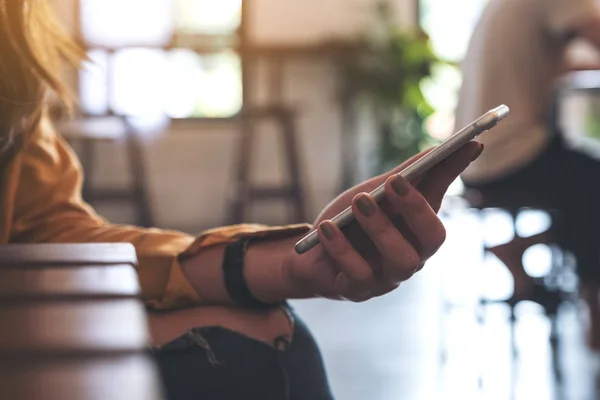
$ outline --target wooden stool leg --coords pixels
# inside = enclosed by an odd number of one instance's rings
[[[511,303],[510,308],[510,314],[509,318],[510,328],[510,335],[511,351],[512,355],[513,363],[515,362],[516,358],[518,358],[518,348],[516,340],[517,340],[516,335],[516,328],[517,320],[515,310],[516,305]]]
[[[242,122],[241,136],[239,142],[239,146],[237,150],[237,155],[234,162],[236,162],[236,178],[234,190],[232,192],[232,196],[229,219],[229,224],[238,224],[244,222],[246,206],[250,200],[249,196],[250,188],[250,172],[252,153],[252,148],[254,141],[254,128],[250,120],[245,117]]]
[[[516,238],[520,237],[518,230],[517,222],[520,211],[518,210],[510,210],[509,212],[512,220],[512,224],[513,228],[514,236]]]
[[[285,146],[286,159],[290,175],[291,183],[290,181],[292,199],[294,206],[294,222],[307,222],[307,218],[305,210],[304,197],[300,173],[300,164],[298,156],[298,149],[294,124],[291,116],[288,114],[282,119],[283,131],[283,138]]]
[[[556,380],[559,385],[562,381],[562,375],[560,365],[559,338],[558,315],[549,315],[550,323],[551,324],[550,339],[551,352],[553,372]]]
[[[92,191],[91,180],[94,175],[95,165],[95,144],[93,140],[87,140],[85,139],[81,141],[81,154],[80,159],[84,169],[84,177],[82,191],[82,195],[84,200],[90,204],[94,206],[94,197]]]
[[[242,130],[236,159],[236,178],[235,187],[230,201],[229,222],[233,224],[245,222],[245,211],[250,203],[256,201],[283,201],[292,206],[293,214],[289,222],[307,222],[302,183],[294,123],[294,115],[290,110],[276,108],[272,109],[245,111],[242,117]],[[285,158],[285,166],[288,173],[287,182],[277,185],[256,185],[251,182],[251,169],[252,147],[255,137],[253,123],[256,118],[275,119],[279,129],[278,134],[282,144],[283,154]]]
[[[131,192],[137,215],[137,224],[144,227],[153,227],[154,223],[149,200],[149,195],[146,183],[146,172],[145,163],[143,155],[143,149],[137,134],[132,127],[128,127],[126,134],[127,156],[132,177],[131,188]]]

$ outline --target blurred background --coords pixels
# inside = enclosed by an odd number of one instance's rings
[[[66,118],[58,107],[54,113],[57,129],[73,144],[87,172],[83,196],[111,221],[182,230],[194,234],[208,228],[239,222],[278,224],[311,221],[332,198],[351,185],[394,166],[451,134],[461,77],[459,65],[486,0],[212,0],[53,0],[62,23],[86,47],[89,59],[82,70],[64,72],[77,100],[74,118]],[[547,229],[551,219],[543,211],[527,210],[514,219],[505,209],[472,207],[459,180],[453,185],[441,212],[448,229],[448,241],[426,270],[392,295],[360,305],[317,300],[294,303],[321,345],[335,395],[340,399],[600,399],[596,386],[597,360],[585,350],[578,302],[567,296],[557,315],[548,315],[540,304],[522,302],[512,310],[503,300],[512,295],[512,278],[502,263],[484,249],[507,241],[516,233],[531,235]],[[597,90],[561,91],[555,118],[575,144],[600,138],[599,102],[595,99]],[[527,272],[534,277],[554,279],[568,295],[576,285],[570,258],[540,244],[524,254]],[[582,43],[573,45],[572,58],[595,61],[598,56]]]

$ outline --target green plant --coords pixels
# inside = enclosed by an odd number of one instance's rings
[[[364,50],[351,62],[346,65],[345,76],[347,83],[372,109],[378,128],[379,134],[378,170],[383,171],[405,160],[436,141],[425,130],[424,121],[434,111],[425,99],[420,86],[424,78],[431,76],[432,66],[439,61],[432,51],[428,36],[420,29],[407,30],[400,27],[391,19],[391,7],[388,1],[381,1],[376,5],[377,24],[375,33],[366,36],[364,42]]]
[[[590,137],[594,139],[600,139],[600,117],[598,117],[598,110],[600,110],[600,102],[596,99],[590,101],[590,105],[591,111],[586,117],[586,127],[587,129],[586,136]]]

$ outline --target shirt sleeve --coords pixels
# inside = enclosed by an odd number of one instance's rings
[[[19,167],[14,170],[19,174],[14,185],[12,222],[10,226],[9,241],[15,243],[37,243],[126,242],[134,245],[138,256],[137,270],[143,298],[147,305],[156,309],[170,309],[203,304],[202,294],[194,290],[180,268],[179,260],[182,256],[191,257],[205,247],[228,243],[243,237],[283,238],[307,232],[310,228],[308,224],[279,227],[249,224],[232,226],[210,230],[196,237],[179,232],[110,224],[84,202],[81,195],[82,181],[82,171],[79,161],[64,140],[55,134],[50,122],[45,119],[18,157]]]
[[[595,0],[539,0],[540,6],[543,10],[547,25],[551,31],[560,34],[566,34],[578,29],[580,26],[591,18],[600,16],[600,9]]]

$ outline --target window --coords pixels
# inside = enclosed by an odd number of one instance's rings
[[[488,0],[419,0],[419,23],[431,38],[432,45],[437,56],[451,65],[436,66],[432,79],[424,83],[423,89],[428,101],[436,108],[436,113],[429,122],[429,130],[432,135],[441,139],[451,134],[454,127],[454,120],[453,116],[461,83],[459,64],[465,56],[472,32]]]
[[[176,2],[176,19],[178,28],[181,32],[220,35],[228,35],[235,31],[241,24],[241,0],[185,0]]]
[[[80,77],[80,98],[83,111],[93,114],[104,114],[110,112],[126,115],[139,116],[159,113],[174,118],[207,117],[225,117],[235,115],[242,107],[242,92],[241,59],[235,51],[237,32],[241,22],[241,0],[80,0],[81,38],[88,48],[90,60]]]

